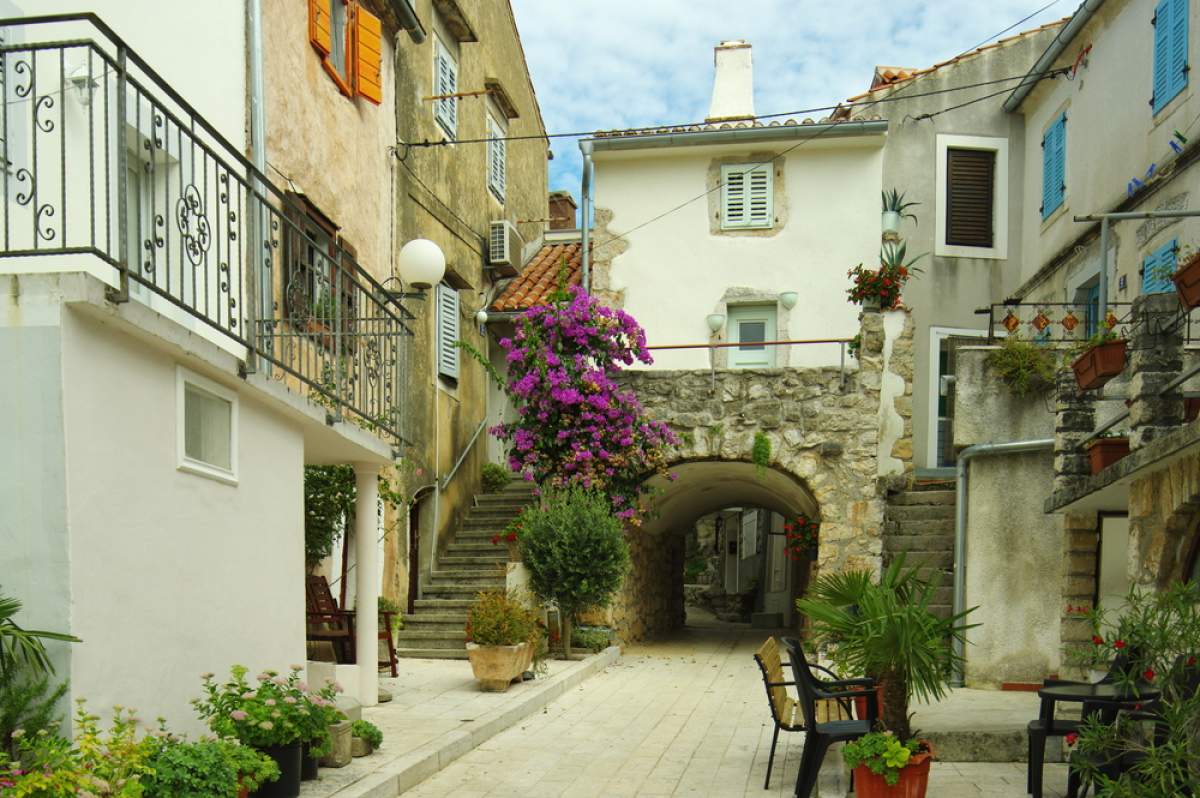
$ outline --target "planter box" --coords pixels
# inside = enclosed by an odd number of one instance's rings
[[[1184,402],[1185,408],[1185,421],[1192,421],[1200,417],[1200,398],[1185,398]]]
[[[1115,340],[1095,346],[1076,359],[1072,365],[1080,390],[1091,390],[1101,387],[1124,370],[1127,344],[1126,340]]]
[[[1089,444],[1088,454],[1092,475],[1096,474],[1128,455],[1130,450],[1128,437],[1097,438]]]
[[[906,767],[899,771],[899,781],[894,785],[888,786],[883,777],[872,773],[864,764],[854,768],[855,798],[922,798],[926,795],[929,772],[932,756],[928,753],[913,754]]]
[[[1184,307],[1190,309],[1200,306],[1200,256],[1193,256],[1190,260],[1179,268],[1172,278],[1181,303]]]
[[[511,682],[529,669],[533,655],[532,646],[528,643],[511,646],[482,646],[467,642],[466,648],[473,672],[480,684],[481,690],[491,692],[503,692],[507,690]]]
[[[346,766],[350,763],[352,756],[351,750],[352,746],[351,722],[347,720],[329,726],[332,743],[331,751],[320,760],[320,765],[325,767],[338,768]]]
[[[352,757],[356,758],[366,756],[372,753],[372,749],[370,745],[365,739],[357,737],[352,737],[350,750]]]

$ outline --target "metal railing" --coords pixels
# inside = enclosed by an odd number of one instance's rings
[[[976,314],[988,316],[988,343],[994,343],[998,335],[1018,335],[1048,343],[1084,341],[1099,330],[1102,325],[1096,305],[1086,303],[1022,302],[1006,302],[993,304],[976,310]],[[1130,323],[1131,303],[1109,303],[1104,325],[1114,327]]]
[[[343,248],[304,203],[276,188],[209,122],[94,14],[73,14],[0,20],[0,78],[4,87],[0,118],[0,259],[59,257],[76,263],[86,255],[112,285],[112,301],[141,301],[242,357],[246,371],[261,371],[325,407],[336,421],[349,411],[351,421],[394,441],[402,441],[400,362],[412,315]],[[228,102],[240,108],[245,99],[239,95]]]

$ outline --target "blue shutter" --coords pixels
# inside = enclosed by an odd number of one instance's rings
[[[1171,277],[1175,271],[1176,262],[1177,240],[1173,239],[1146,257],[1143,262],[1142,294],[1167,293],[1175,291]]]
[[[1085,331],[1088,338],[1092,337],[1099,329],[1099,283],[1097,279],[1097,283],[1089,288],[1086,300],[1085,317]]]
[[[1043,152],[1043,173],[1042,218],[1046,219],[1063,203],[1065,184],[1065,129],[1066,117],[1064,113],[1047,129],[1042,142]]]
[[[1152,109],[1156,114],[1187,87],[1189,0],[1159,0],[1155,10],[1154,23],[1154,52]]]
[[[1187,84],[1189,5],[1188,0],[1170,0],[1172,7],[1170,22],[1171,27],[1170,31],[1171,49],[1169,63],[1170,91],[1170,98],[1173,98],[1183,91]]]

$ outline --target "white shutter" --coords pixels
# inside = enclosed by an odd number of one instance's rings
[[[504,202],[505,194],[506,166],[506,143],[503,139],[505,134],[503,129],[497,124],[489,114],[487,119],[489,136],[492,140],[488,143],[488,186],[500,201]]]
[[[773,226],[773,164],[726,165],[722,167],[722,229],[753,228],[769,228]]]
[[[445,284],[439,284],[437,290],[437,354],[439,375],[457,380],[459,375],[459,352],[455,344],[459,339],[459,296],[456,290]]]
[[[438,40],[436,44],[435,51],[434,75],[435,94],[443,98],[435,101],[435,118],[444,131],[452,138],[456,135],[457,97],[446,97],[457,92],[457,66],[452,56]]]

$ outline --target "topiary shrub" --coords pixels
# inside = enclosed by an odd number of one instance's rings
[[[1056,357],[1054,351],[1047,347],[1014,336],[1005,339],[999,348],[990,352],[986,360],[988,367],[1008,385],[1010,391],[1017,397],[1045,394],[1054,387],[1056,374]]]
[[[512,475],[510,471],[501,465],[494,463],[485,463],[482,468],[482,488],[485,493],[496,493],[500,491],[511,482]]]
[[[531,588],[542,599],[555,602],[562,613],[563,623],[562,637],[566,656],[570,656],[572,623],[578,613],[590,608],[607,606],[620,586],[630,564],[629,549],[623,535],[622,523],[613,515],[611,502],[601,493],[573,487],[565,490],[548,492],[542,505],[525,510],[520,544],[523,561],[529,572]]]

